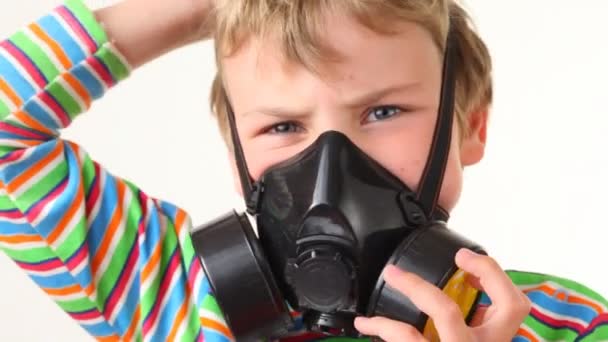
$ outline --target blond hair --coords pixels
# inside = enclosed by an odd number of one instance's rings
[[[261,37],[271,33],[278,38],[283,55],[293,62],[299,63],[312,70],[318,62],[332,55],[329,47],[325,45],[318,31],[321,27],[322,20],[330,11],[339,10],[352,16],[365,26],[381,34],[392,34],[390,27],[386,24],[398,20],[416,23],[428,30],[440,51],[444,50],[448,29],[451,24],[457,42],[456,59],[457,68],[456,81],[456,100],[455,109],[456,119],[464,135],[468,134],[466,121],[469,114],[490,104],[492,100],[491,60],[487,47],[475,31],[469,16],[465,9],[458,3],[453,0],[216,0],[216,18],[215,41],[217,72],[212,87],[210,99],[212,113],[217,119],[224,140],[230,145],[227,112],[227,105],[225,101],[221,65],[221,58],[228,56],[235,52],[252,36]]]

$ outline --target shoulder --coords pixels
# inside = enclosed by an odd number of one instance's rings
[[[519,331],[521,335],[529,335],[540,340],[564,340],[569,341],[587,340],[591,341],[608,340],[608,301],[594,290],[578,282],[557,276],[539,273],[510,270],[506,272],[515,285],[530,299],[532,306],[530,313]],[[489,304],[489,299],[485,294],[481,300]],[[535,338],[528,338],[529,341]]]

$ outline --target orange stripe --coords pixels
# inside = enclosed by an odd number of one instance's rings
[[[69,69],[72,65],[68,57],[58,43],[46,34],[36,23],[33,23],[28,26],[37,37],[47,44],[61,63],[65,69]]]
[[[119,337],[115,335],[111,335],[113,336],[101,337],[95,337],[96,340],[102,342],[111,342],[120,341]]]
[[[600,305],[584,298],[574,295],[568,295],[566,300],[570,303],[587,305],[591,307],[599,313],[604,311]],[[552,297],[554,297],[557,290],[554,288],[546,284],[542,284],[537,287],[524,290],[523,293],[528,293],[534,291],[541,291]],[[559,294],[561,291],[557,293]]]
[[[75,77],[68,73],[63,74],[63,76],[67,82],[76,92],[79,96],[85,103],[87,110],[91,105],[91,99],[88,93],[88,92],[83,86],[80,81],[75,78]]]
[[[110,221],[102,242],[96,254],[93,259],[91,266],[94,274],[96,273],[99,267],[105,258],[109,248],[110,248],[110,244],[118,229],[123,218],[123,203],[125,191],[125,184],[121,181],[117,181],[117,194],[118,200],[116,201],[117,205],[113,215]]]
[[[72,203],[63,216],[60,221],[52,232],[47,239],[49,245],[53,245],[65,230],[67,226],[74,216],[78,214],[78,212],[82,205],[84,195],[81,187],[79,182],[78,190]]]
[[[85,294],[90,298],[95,290],[95,287],[94,282],[91,282],[84,290]]]
[[[5,80],[1,77],[0,78],[0,91],[1,91],[6,94],[9,99],[10,100],[11,100],[16,107],[21,107],[23,103],[19,96],[17,95]]]
[[[536,337],[526,330],[522,328],[519,328],[517,332],[517,336],[518,335],[525,337],[531,341],[529,342],[539,342],[539,341]]]
[[[218,331],[231,339],[234,339],[230,330],[225,326],[216,321],[207,318],[201,317],[200,320],[202,326],[206,328],[213,329]]]
[[[72,286],[56,289],[44,288],[44,290],[47,294],[52,295],[58,296],[65,295],[69,295],[80,292],[83,289],[78,285],[72,285]]]
[[[140,306],[139,303],[137,307],[136,307],[134,315],[133,315],[131,323],[127,331],[123,337],[124,342],[125,341],[132,341],[137,327],[140,323]]]
[[[189,301],[185,300],[184,300],[174,320],[173,321],[173,326],[168,336],[167,341],[174,341],[178,330],[182,323],[186,315]]]
[[[158,243],[155,247],[153,252],[147,264],[145,265],[141,274],[142,283],[145,282],[150,275],[157,266],[159,263],[161,256],[161,249],[162,243]]]
[[[39,242],[43,241],[41,237],[37,235],[16,235],[4,236],[0,235],[0,242],[13,243],[37,242]]]
[[[177,236],[179,237],[179,234],[183,226],[183,224],[186,218],[186,213],[182,210],[178,210],[176,214],[175,223],[175,227]]]
[[[55,132],[41,124],[36,120],[23,111],[17,111],[14,115],[17,119],[23,123],[28,127],[48,135],[51,136],[55,135]]]
[[[41,172],[41,170],[49,164],[59,156],[63,149],[61,144],[57,144],[53,151],[46,156],[38,162],[29,168],[25,170],[22,174],[16,177],[13,181],[8,184],[7,189],[8,192],[13,192],[22,185],[28,181],[33,177]]]

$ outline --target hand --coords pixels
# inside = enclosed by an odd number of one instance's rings
[[[492,305],[485,309],[480,309],[475,312],[470,327],[466,325],[459,307],[442,290],[411,273],[405,272],[394,266],[388,266],[383,273],[384,278],[388,285],[409,297],[415,305],[432,319],[442,342],[497,341],[511,341],[523,321],[530,311],[530,301],[512,282],[492,258],[474,253],[466,249],[462,249],[457,254],[455,260],[457,265],[463,270],[469,274],[469,283],[478,289],[486,292],[492,301]],[[413,341],[426,341],[422,334],[411,325],[381,317],[374,317],[370,318],[358,317],[355,321],[355,327],[363,334],[371,336],[377,336],[388,342]]]
[[[109,37],[125,57],[132,67],[138,67],[168,52],[197,41],[212,37],[215,24],[213,10],[214,0],[127,0],[105,8],[95,11],[96,18],[103,26]]]

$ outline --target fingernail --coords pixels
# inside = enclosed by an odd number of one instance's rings
[[[368,321],[369,323],[369,318],[362,316],[360,316],[355,318],[354,323],[355,327],[361,327],[367,323]]]
[[[392,277],[396,276],[399,272],[403,272],[396,266],[391,264],[385,267],[383,271],[383,277]]]
[[[474,252],[469,249],[465,248],[461,248],[458,252],[458,254],[460,254],[465,257],[473,257],[477,255],[478,254]]]

